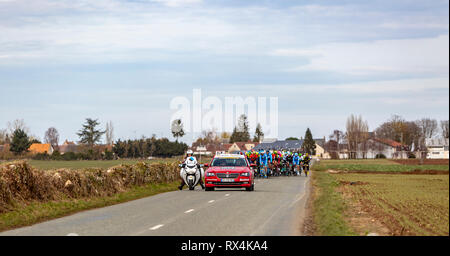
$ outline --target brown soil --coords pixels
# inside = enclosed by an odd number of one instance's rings
[[[375,233],[380,236],[392,236],[396,234],[388,228],[386,224],[381,221],[380,218],[375,217],[372,213],[368,208],[364,206],[363,202],[358,201],[353,199],[352,192],[350,186],[343,186],[339,187],[338,191],[341,192],[345,201],[348,206],[346,212],[346,217],[348,221],[354,230],[361,236],[365,236],[371,233]]]
[[[346,181],[340,181],[340,184],[343,185],[350,185],[354,186],[359,185],[366,185],[369,183],[365,182],[362,182],[358,181],[354,182]]]
[[[449,159],[424,159],[423,165],[449,165]],[[420,159],[400,159],[396,160],[390,160],[403,165],[420,165]]]

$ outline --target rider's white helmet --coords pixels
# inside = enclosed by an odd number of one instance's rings
[[[193,155],[193,151],[192,150],[188,150],[187,153],[188,154]]]

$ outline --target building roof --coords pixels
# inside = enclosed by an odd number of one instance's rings
[[[303,144],[303,140],[285,140],[281,141],[277,141],[272,143],[262,143],[255,147],[254,149],[258,151],[261,150],[284,150],[282,149],[291,150],[300,150]]]
[[[314,139],[315,143],[323,148],[326,142],[327,141],[323,138],[321,139]]]
[[[33,153],[46,153],[44,152],[50,153],[52,148],[50,144],[42,144],[34,143],[29,147],[29,151],[31,151]]]
[[[425,145],[428,147],[440,147],[449,146],[449,139],[447,138],[426,138],[425,141]]]
[[[59,152],[63,154],[66,153],[70,152],[74,152],[74,153],[78,152],[78,146],[73,144],[64,144],[59,146]]]
[[[248,141],[250,142],[237,142],[233,143],[236,144],[239,148],[242,151],[246,151],[250,150],[258,145],[260,143],[254,142]],[[231,145],[233,145],[232,143]]]
[[[376,141],[392,147],[398,147],[407,146],[402,144],[401,143],[390,139],[374,138],[372,139]]]

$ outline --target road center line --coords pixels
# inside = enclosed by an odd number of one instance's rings
[[[165,225],[162,224],[155,226],[149,229],[152,230],[156,230],[162,227],[163,226]]]
[[[185,211],[185,213],[189,213],[194,211],[194,209],[189,209],[191,210]]]
[[[211,200],[207,203],[211,203],[215,202],[215,200]]]
[[[230,196],[230,194],[225,194],[225,196]]]
[[[80,236],[76,233],[70,233],[68,234],[66,235],[68,236]]]

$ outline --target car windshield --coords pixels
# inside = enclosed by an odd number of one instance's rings
[[[211,166],[216,167],[246,167],[247,165],[245,159],[241,158],[215,158],[213,161]]]

